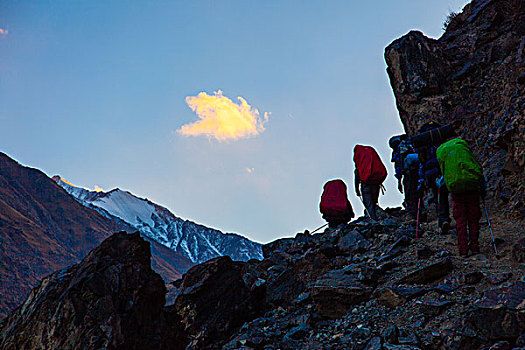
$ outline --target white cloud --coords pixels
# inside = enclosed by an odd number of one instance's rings
[[[224,141],[230,139],[234,140],[256,136],[263,132],[265,129],[264,125],[268,120],[269,113],[265,112],[261,118],[259,112],[256,108],[252,108],[243,97],[238,97],[239,103],[237,104],[227,97],[223,95],[223,91],[219,90],[210,95],[204,92],[199,93],[198,96],[190,96],[186,97],[186,102],[191,109],[196,112],[200,120],[183,126],[176,131],[181,134],[194,136],[205,135],[209,137],[213,137],[219,141]]]

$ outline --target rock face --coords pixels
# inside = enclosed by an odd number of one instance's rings
[[[64,268],[80,261],[105,238],[115,232],[123,230],[134,232],[133,228],[123,222],[117,223],[82,205],[75,200],[52,180],[39,170],[22,166],[4,154],[0,152],[0,319],[26,299],[30,291],[42,278],[56,270]],[[151,265],[166,279],[172,281],[180,277],[193,263],[169,249],[151,240],[151,247],[154,257]]]
[[[45,278],[40,285],[33,290],[26,302],[8,317],[2,324],[0,334],[0,349],[31,349],[44,348],[48,349],[87,348],[95,349],[108,348],[151,349],[159,346],[161,328],[161,310],[164,304],[165,288],[162,278],[151,270],[149,244],[140,238],[139,234],[129,234],[122,232],[111,237],[90,253],[81,263],[66,270],[59,271]]]
[[[482,162],[489,187],[489,196],[493,201],[514,214],[525,216],[524,202],[525,184],[525,140],[523,136],[525,129],[525,3],[520,0],[474,0],[458,14],[453,16],[444,33],[438,40],[426,37],[421,32],[413,31],[391,43],[385,50],[387,69],[400,117],[407,134],[414,135],[422,124],[432,120],[442,124],[455,123],[458,135],[467,140]]]

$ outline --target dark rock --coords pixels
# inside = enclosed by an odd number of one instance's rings
[[[441,331],[441,335],[443,339],[441,347],[443,349],[456,349],[460,350],[477,349],[486,344],[488,340],[478,337],[477,333],[469,328],[459,326],[451,329],[445,329]]]
[[[265,259],[269,259],[275,252],[286,252],[286,249],[288,249],[292,247],[294,243],[294,239],[292,238],[282,238],[264,245],[262,247],[263,255]]]
[[[439,314],[448,307],[454,304],[454,301],[446,300],[425,300],[418,303],[420,304],[420,305],[424,314],[431,316],[436,316]]]
[[[441,278],[445,277],[453,268],[450,258],[446,257],[436,262],[429,264],[410,273],[399,280],[397,284],[421,284],[430,283]]]
[[[469,320],[475,328],[482,334],[488,338],[496,340],[503,338],[516,338],[522,334],[525,327],[525,282],[517,282],[508,286],[498,288],[487,291],[482,299],[474,304],[474,310],[470,316]]]
[[[349,310],[351,306],[358,304],[369,299],[372,292],[372,288],[360,282],[352,275],[347,274],[344,270],[334,270],[320,277],[310,287],[312,297],[317,307],[318,312],[322,317],[331,318],[337,318],[341,317]]]
[[[511,350],[511,346],[509,342],[507,341],[500,341],[488,347],[488,350]]]
[[[516,341],[516,346],[521,347],[525,347],[525,334],[523,334],[519,336]]]
[[[513,274],[509,272],[504,272],[502,273],[498,273],[490,274],[487,276],[486,277],[489,283],[494,284],[492,285],[497,285],[507,281],[513,276]]]
[[[385,343],[384,345],[383,343],[383,349],[388,350],[421,350],[421,348],[417,346],[409,345],[394,345]]]
[[[433,288],[433,290],[441,294],[449,294],[458,289],[459,287],[459,285],[454,283],[443,283]]]
[[[400,328],[398,341],[400,345],[408,345],[417,346],[421,343],[420,342],[415,332],[411,329],[404,328]]]
[[[151,260],[150,245],[140,237],[139,233],[131,234],[123,232],[112,235],[96,248],[79,264],[47,276],[38,287],[34,288],[26,302],[9,316],[0,327],[0,349],[27,349],[46,348],[53,349],[76,348],[109,348],[148,349],[160,347],[161,331],[163,322],[161,309],[164,305],[166,289],[162,278],[151,270]],[[185,337],[178,323],[174,321],[174,325],[170,330],[181,345],[172,348],[184,348]]]
[[[385,342],[392,344],[398,344],[399,332],[399,328],[395,325],[390,325],[390,326],[386,328],[382,334],[383,338],[384,338]]]
[[[382,342],[380,337],[375,337],[371,339],[366,346],[365,350],[381,350],[382,348]]]
[[[406,303],[407,301],[422,295],[429,291],[429,289],[424,287],[397,286],[396,286],[387,287],[383,292],[381,292],[378,298],[378,302],[383,305],[393,308]]]
[[[303,323],[293,328],[285,335],[285,340],[286,338],[291,339],[298,340],[307,336],[309,332],[309,328],[307,324]]]
[[[416,251],[416,255],[418,259],[427,259],[431,257],[434,253],[434,251],[428,247],[427,246],[423,246],[425,247],[419,248]]]
[[[185,332],[191,339],[189,348],[201,348],[213,344],[217,344],[228,339],[244,323],[253,319],[262,314],[264,307],[264,294],[255,293],[251,292],[242,279],[242,263],[234,262],[228,257],[219,257],[191,268],[183,277],[179,295],[173,306],[168,307],[167,310],[173,311],[180,316]]]
[[[359,232],[355,230],[348,231],[350,232],[345,232],[343,236],[339,240],[337,244],[338,250],[343,253],[350,253],[354,252],[361,253],[366,251],[371,248],[371,243],[362,236]]]
[[[465,274],[464,275],[464,282],[467,284],[471,285],[479,283],[484,277],[484,274],[479,271],[472,271],[474,272],[469,272]]]
[[[520,240],[513,245],[512,252],[512,256],[513,258],[516,262],[521,263],[525,262],[525,238]]]
[[[267,287],[266,298],[266,302],[272,307],[288,304],[297,298],[304,290],[306,286],[291,269],[286,269],[274,277],[270,278]]]

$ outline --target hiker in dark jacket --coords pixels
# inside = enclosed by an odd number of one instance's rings
[[[367,214],[370,218],[374,220],[378,220],[377,211],[377,207],[380,190],[380,185],[367,184],[361,181],[360,178],[358,169],[356,168],[354,172],[355,188],[356,195],[359,197],[362,195],[363,201]]]
[[[439,231],[440,234],[447,234],[449,230],[450,226],[449,206],[448,197],[449,193],[442,178],[441,171],[436,156],[436,150],[441,144],[435,144],[418,148],[418,153],[420,161],[418,192],[418,196],[422,197],[425,187],[431,190],[434,203],[435,202]],[[421,133],[439,127],[438,123],[427,123],[419,130]]]
[[[395,167],[395,176],[398,181],[398,188],[401,193],[404,193],[404,204],[406,211],[412,219],[416,219],[418,210],[418,193],[417,189],[418,185],[419,158],[412,146],[409,138],[404,133],[403,135],[395,136],[390,139],[389,144],[392,149],[392,161]]]

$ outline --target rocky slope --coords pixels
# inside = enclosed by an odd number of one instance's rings
[[[224,234],[218,230],[206,227],[177,217],[166,208],[145,199],[137,197],[131,193],[117,188],[108,192],[92,191],[74,186],[57,176],[53,176],[54,180],[81,203],[100,212],[109,218],[117,222],[122,221],[132,226],[142,234],[176,252],[195,263],[201,263],[219,256],[229,256],[234,260],[246,261],[253,258],[262,259],[261,245],[237,234]]]
[[[525,190],[525,90],[525,2],[521,0],[473,0],[461,13],[453,14],[444,34],[437,40],[426,37],[422,32],[413,31],[391,43],[385,50],[387,69],[400,117],[408,135],[414,135],[421,125],[431,120],[437,121],[442,124],[455,123],[459,135],[467,140],[482,160],[489,186],[489,196],[499,208],[525,218],[524,194]]]
[[[0,317],[4,316],[23,301],[41,278],[57,270],[78,262],[92,249],[112,233],[122,230],[136,231],[124,222],[117,223],[78,203],[52,180],[39,170],[22,166],[4,154],[0,152]],[[193,263],[158,243],[153,242],[151,248],[154,254],[152,263],[157,272],[170,281],[177,280]]]
[[[193,267],[179,280],[169,286],[170,305],[164,306],[166,289],[160,277],[149,269],[149,246],[138,235],[116,234],[105,241],[77,265],[49,276],[31,293],[27,301],[0,324],[0,349],[69,348],[154,349],[473,349],[511,349],[525,346],[525,240],[517,242],[499,240],[500,260],[493,254],[485,227],[481,239],[482,253],[468,258],[459,258],[454,253],[454,237],[437,236],[428,226],[423,226],[423,237],[416,241],[413,230],[394,209],[390,218],[377,222],[358,220],[332,231],[313,235],[303,233],[267,244],[263,248],[265,258],[261,261],[235,262],[228,257],[220,257]]]

